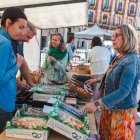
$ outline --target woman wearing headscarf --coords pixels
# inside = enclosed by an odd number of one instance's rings
[[[44,66],[45,70],[45,75],[48,81],[56,84],[59,84],[64,82],[64,76],[66,72],[66,68],[69,62],[69,58],[67,50],[65,47],[64,40],[61,34],[57,33],[58,34],[53,34],[51,40],[49,48],[46,54],[46,58]]]

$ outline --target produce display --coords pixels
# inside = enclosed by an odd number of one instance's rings
[[[52,109],[54,110],[50,112],[50,115],[48,121],[48,127],[62,134],[71,139],[76,140],[86,140],[89,136],[90,132],[89,125],[89,121],[86,113],[84,112],[82,113],[80,112],[75,108],[62,102],[58,101],[54,104],[55,109]]]
[[[11,126],[18,128],[32,129],[41,130],[48,128],[47,127],[47,120],[39,118],[29,117],[23,117],[19,118],[14,118],[12,121]]]
[[[41,74],[39,72],[35,71],[31,72],[33,71],[30,71],[30,75],[32,80],[35,84],[39,84],[40,82]]]
[[[47,102],[48,100],[48,99],[52,98],[56,98],[62,101],[64,100],[65,96],[65,92],[63,91],[57,95],[49,94],[48,94],[34,93],[33,96],[33,100],[38,101]]]
[[[77,79],[75,76],[73,76],[70,82],[77,86],[89,91],[89,92],[93,92],[92,87],[90,85],[86,85],[86,84],[78,80]]]
[[[33,92],[29,91],[18,91],[16,99],[16,106],[17,108],[21,108],[21,105],[26,104],[32,106],[32,107],[43,108],[44,104],[48,104],[47,103],[46,101],[42,102],[44,101],[39,101],[33,100]]]
[[[63,85],[64,86],[60,85],[40,85],[37,87],[35,87],[30,90],[33,92],[40,93],[44,94],[42,93],[47,94],[51,94],[55,95],[60,93],[61,92],[65,90],[65,86]]]
[[[76,140],[87,140],[90,134],[89,121],[86,112],[79,112],[79,110],[70,105],[67,104],[63,102],[66,95],[67,95],[68,91],[71,92],[71,91],[76,94],[75,100],[74,100],[68,96],[68,100],[67,102],[71,103],[76,104],[78,98],[83,100],[85,101],[89,101],[92,97],[91,88],[86,85],[83,83],[73,78],[70,82],[67,89],[65,85],[46,85],[44,84],[37,87],[32,88],[31,91],[26,92],[22,92],[17,94],[17,99],[16,103],[20,103],[16,107],[20,107],[17,112],[15,117],[9,122],[7,122],[6,131],[6,136],[10,137],[27,139],[42,140],[47,140],[49,132],[49,128],[50,128],[71,139]],[[43,106],[46,105],[50,106],[50,104],[53,109],[49,112],[45,113]],[[54,104],[49,103],[54,100],[52,99],[55,98],[53,103]],[[41,106],[36,106],[36,104],[38,104]],[[49,100],[47,99],[52,98]],[[26,103],[26,105],[23,104]],[[35,104],[35,106],[32,105]],[[19,115],[18,113],[19,110]]]
[[[73,77],[68,86],[68,90],[71,96],[71,94],[75,94],[74,95],[76,94],[77,97],[82,100],[86,101],[90,101],[92,99],[93,95],[93,91],[92,91],[90,86],[85,84],[84,83],[79,81],[74,78]]]
[[[32,116],[28,117],[29,116],[21,116],[19,117],[15,117],[9,122],[7,122],[6,131],[6,136],[8,137],[21,138],[26,139],[43,140],[47,140],[49,132],[48,126],[47,125],[47,121],[48,121],[46,117],[42,118],[44,117],[36,117]]]
[[[60,108],[58,111],[59,111],[58,115],[60,120],[65,124],[70,126],[71,127],[76,129],[77,130],[81,131],[83,133],[88,135],[90,132],[89,127],[87,122],[86,121],[88,120],[84,120],[85,122],[82,121],[76,117],[68,113],[66,113],[63,109],[63,112]]]
[[[84,119],[84,114],[80,112],[75,108],[70,105],[66,104],[63,102],[61,102],[59,106],[59,108],[66,111],[67,112],[69,112],[75,116],[82,120]]]
[[[82,94],[86,94],[86,90],[82,89],[84,88],[78,87],[77,87],[76,91]]]
[[[50,128],[71,139],[76,140],[87,140],[88,136],[89,138],[90,131],[88,123],[90,122],[88,122],[88,118],[85,113],[84,118],[83,117],[81,121],[81,116],[79,119],[78,115],[72,114],[69,112],[63,109],[58,107],[55,111],[54,109],[52,113],[51,111],[51,116],[50,116],[47,124],[49,128]]]
[[[26,107],[21,108],[20,111],[21,114],[27,116],[40,116],[38,117],[48,116],[48,114],[43,112],[43,109],[41,108],[30,107],[26,106]]]
[[[75,68],[75,72],[78,74],[90,74],[90,69],[88,65],[79,65]]]
[[[65,86],[51,85],[42,85],[34,88],[32,88],[33,96],[33,100],[40,101],[46,101],[50,98],[56,98],[62,101],[64,100],[65,96],[66,92],[67,94],[67,89],[66,91]]]

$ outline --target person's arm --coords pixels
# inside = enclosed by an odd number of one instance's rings
[[[97,78],[90,79],[84,82],[87,84],[91,85],[95,83],[100,83],[101,81],[101,77],[97,77]]]
[[[21,66],[20,65],[20,70],[21,74],[25,80],[27,84],[31,87],[35,87],[37,85],[35,84],[34,84],[32,80],[29,72],[29,68],[25,59],[24,60]]]
[[[0,42],[0,68],[1,66],[0,71],[0,85],[5,84],[10,78],[15,77],[16,77],[17,67],[16,63],[16,59],[13,57],[14,58],[9,58],[9,57],[11,53],[11,47],[10,42],[6,39],[4,39],[4,40]],[[8,64],[9,61],[12,61],[13,65],[11,64],[11,68],[10,65],[8,69],[7,70]]]
[[[102,108],[104,108],[104,106],[100,97],[98,100],[94,101],[92,101],[88,103],[84,106],[81,108],[80,107],[80,112],[84,111],[84,110],[88,113],[90,113],[94,112],[99,109]]]
[[[18,54],[16,56],[16,62],[19,69],[24,62],[24,57]]]
[[[65,73],[67,65],[68,65],[68,54],[59,62],[60,61],[56,61],[55,65],[55,69],[59,70],[60,72]]]

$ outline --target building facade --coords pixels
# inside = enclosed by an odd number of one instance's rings
[[[88,0],[88,26],[93,26],[96,22],[100,27],[108,29],[114,29],[117,25],[124,24],[130,24],[134,26],[135,28],[139,30],[140,28],[140,0]]]

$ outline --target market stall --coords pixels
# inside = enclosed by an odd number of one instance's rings
[[[68,140],[69,138],[73,139],[71,136],[71,132],[85,140],[89,137],[96,137],[97,133],[96,125],[96,121],[94,115],[94,113],[86,114],[81,114],[78,110],[86,104],[87,102],[92,101],[92,92],[90,88],[85,85],[84,84],[84,83],[79,81],[73,77],[72,80],[70,80],[68,85],[64,84],[65,85],[52,85],[44,84],[44,81],[43,83],[38,85],[38,87],[32,88],[32,92],[23,92],[17,93],[17,98],[16,103],[18,108],[19,108],[15,116],[11,121],[7,123],[6,131],[5,131],[0,135],[0,139],[9,140],[14,140],[20,137],[21,140],[24,138],[31,139],[33,139],[29,137],[32,137],[33,133],[41,134],[45,136],[38,140],[46,140],[44,139],[53,140],[58,139],[64,140]],[[48,105],[46,101],[53,97],[55,99],[56,99],[55,103],[50,107],[54,107],[54,110],[48,115],[44,114],[45,110],[43,105]],[[42,119],[47,121],[46,123],[49,130],[48,132],[48,129],[44,129],[44,127],[36,126],[33,124],[29,124],[34,120],[29,120],[31,119],[38,120],[38,119],[42,122],[41,118]],[[71,106],[71,102],[70,101],[66,103],[66,98],[70,98],[68,97],[72,97],[72,99],[76,99],[77,102]],[[58,117],[54,117],[54,112],[55,114],[58,110],[58,116],[60,115],[61,119],[59,121]],[[19,120],[24,120],[24,125],[23,122],[19,122]],[[22,103],[24,107],[19,107]],[[27,108],[32,108],[28,112]],[[21,110],[22,114],[18,112]],[[13,137],[14,138],[9,138],[9,137]],[[52,118],[51,114],[53,114]],[[37,130],[39,127],[39,131]],[[59,132],[59,134],[57,133],[55,132]],[[75,125],[78,124],[79,126]],[[68,120],[65,119],[68,118]],[[37,110],[35,109],[38,108]],[[42,111],[43,108],[43,113]],[[56,131],[51,131],[54,130]],[[43,131],[45,132],[40,132]]]
[[[85,9],[86,9],[86,5],[85,1],[78,1],[76,5],[75,4],[76,8],[70,3],[74,4],[75,2],[71,0],[71,1],[67,2],[67,0],[64,3],[68,5],[67,6],[63,5],[62,6],[63,2],[57,2],[58,6],[58,10],[57,9],[55,3],[51,2],[51,4],[46,3],[42,3],[29,4],[24,3],[24,5],[17,4],[13,5],[12,6],[16,6],[24,9],[27,16],[38,28],[38,37],[34,38],[33,42],[36,43],[36,51],[34,51],[34,55],[36,52],[38,57],[37,58],[35,54],[36,59],[33,59],[37,66],[33,69],[35,69],[40,66],[39,65],[39,58],[40,40],[41,33],[40,29],[53,28],[63,27],[68,26],[75,26],[80,24],[84,25],[86,20],[84,20],[86,17],[86,13],[81,7],[81,6]],[[0,139],[9,140],[14,140],[19,138],[22,140],[22,138],[25,139],[33,139],[29,137],[28,138],[29,134],[36,135],[40,135],[42,134],[46,136],[41,137],[41,139],[36,136],[34,137],[39,140],[44,140],[48,138],[50,140],[60,139],[62,140],[66,140],[71,137],[67,135],[67,139],[66,137],[61,135],[63,133],[58,131],[61,134],[58,134],[56,129],[54,129],[55,131],[51,130],[54,127],[48,126],[50,125],[46,123],[50,121],[50,116],[40,117],[24,115],[18,116],[17,118],[16,114],[7,124],[6,129],[3,133],[0,134]],[[66,91],[61,91],[55,88],[56,87],[58,86],[54,85],[51,89],[51,85],[48,86],[47,84],[43,82],[44,83],[39,83],[39,85],[36,90],[29,91],[28,93],[17,94],[17,99],[16,101],[17,109],[19,104],[25,104],[37,107],[41,107],[41,110],[47,101],[47,100],[52,97],[64,103]],[[65,120],[59,120],[57,115],[57,117],[55,118],[51,117],[58,122],[62,122],[60,123],[66,126],[65,127],[71,129],[69,130],[78,131],[76,132],[80,134],[80,136],[85,136],[84,139],[87,139],[90,135],[97,135],[96,125],[95,121],[94,114],[88,114],[84,113],[87,115],[83,116],[89,119],[88,120],[86,124],[79,119],[78,121],[77,117],[73,122],[78,124],[80,121],[80,126],[75,126],[75,124],[72,127],[69,121],[66,125],[64,121]],[[45,9],[45,16],[50,10],[52,13],[49,14],[50,16],[54,18],[53,14],[58,16],[58,12],[59,10],[61,15],[58,21],[62,21],[62,23],[54,21],[58,24],[56,25],[48,23],[48,21],[52,21],[50,19],[44,17],[42,13]],[[84,87],[79,87],[75,92],[78,97],[82,99],[87,99],[82,96],[82,92],[87,93],[86,89],[81,89]],[[79,14],[73,14],[76,12],[80,13],[80,14],[82,21],[80,21],[74,16]],[[2,11],[7,7],[11,7],[11,5],[6,5],[8,6],[3,8],[0,4],[0,10]],[[65,22],[64,16],[65,17],[67,18],[68,24],[64,24],[63,20],[63,18]],[[34,126],[29,124],[33,121],[37,122]],[[35,126],[39,121],[41,122],[43,126],[38,125],[39,126]],[[79,22],[77,23],[71,23],[69,22],[71,21],[75,21],[74,18],[75,19]],[[22,124],[24,119],[24,123],[28,123],[28,127]],[[72,123],[74,116],[70,117]],[[37,13],[41,13],[39,16],[35,11],[39,11]],[[68,109],[66,113],[64,110],[65,114],[69,113]],[[27,51],[30,55],[32,52]],[[83,12],[79,12],[81,8]],[[43,21],[47,21],[48,25]],[[45,23],[45,27],[42,23],[40,22]],[[35,45],[28,44],[30,45],[35,47]],[[73,137],[75,137],[76,133],[75,132]],[[73,16],[73,20],[71,20],[71,18]],[[68,16],[66,13],[67,10],[68,14]],[[34,17],[38,15],[39,17]],[[92,96],[91,94],[90,98],[90,100]],[[78,104],[75,104],[75,108],[76,106]],[[68,10],[71,9],[71,12]],[[70,21],[68,19],[69,16],[70,20]],[[35,21],[38,19],[38,22]],[[50,130],[49,134],[48,129]],[[52,11],[52,9],[56,12]],[[35,16],[33,16],[34,12]],[[65,12],[65,16],[63,15]],[[31,133],[34,132],[34,134]],[[45,137],[45,139],[42,138]],[[32,8],[34,7],[35,9]],[[47,8],[47,13],[46,11]],[[40,79],[39,82],[41,81]],[[46,124],[48,125],[47,127]],[[45,128],[44,125],[46,126]],[[55,4],[55,8],[54,7]]]
[[[70,140],[70,139],[52,130],[51,131],[49,135],[48,140]],[[91,121],[90,123],[91,127],[91,130],[93,134],[93,140],[96,140],[97,132],[95,121],[94,115],[92,114],[90,114],[89,117]],[[6,137],[5,130],[2,134],[1,132],[0,139],[3,140],[24,140],[26,139],[22,139],[12,138]]]

